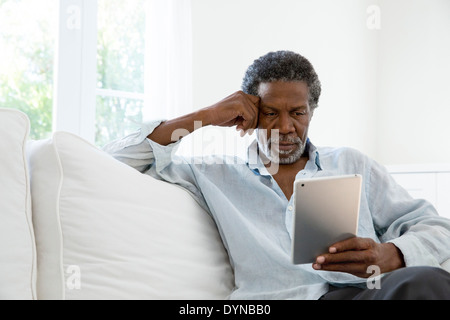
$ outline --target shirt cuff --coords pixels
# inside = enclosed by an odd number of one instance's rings
[[[176,159],[175,154],[178,149],[179,144],[181,143],[181,139],[176,142],[170,144],[166,146],[158,144],[157,142],[147,139],[153,152],[154,158],[156,163],[154,164],[156,172],[160,173],[163,169],[164,170],[170,163],[179,164],[184,162],[180,159]]]
[[[156,120],[146,123],[144,123],[140,130],[140,135],[136,137],[134,141],[130,141],[133,143],[140,144],[147,141],[150,146],[155,161],[154,166],[155,166],[155,170],[159,173],[170,164],[174,161],[176,162],[178,160],[174,160],[174,156],[177,150],[180,143],[181,143],[181,139],[176,142],[170,144],[165,146],[158,143],[152,140],[147,138],[164,120]]]
[[[141,172],[144,172],[148,170],[150,166],[154,166],[157,171],[160,172],[170,164],[173,162],[173,156],[178,148],[180,141],[164,146],[157,143],[147,138],[164,120],[156,120],[141,124],[141,128],[125,137],[112,142],[103,147],[103,151],[108,153],[118,160],[127,164]]]
[[[147,138],[164,120],[156,120],[151,122],[143,123],[140,128],[140,129],[128,135],[127,136],[111,142],[103,147],[104,151],[111,154],[114,154],[126,148],[136,146],[143,143]]]
[[[392,243],[402,252],[405,264],[407,267],[414,266],[431,266],[438,267],[441,265],[439,263],[430,251],[430,249],[423,246],[421,242],[418,238],[413,235],[409,234],[405,234],[398,238],[388,241],[388,242]]]

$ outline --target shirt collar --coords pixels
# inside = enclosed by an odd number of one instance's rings
[[[247,165],[255,174],[263,176],[271,176],[264,164],[260,156],[258,144],[256,139],[248,146],[247,155]],[[318,149],[312,144],[308,137],[306,147],[309,153],[309,162],[311,161],[317,166],[318,170],[322,170]]]

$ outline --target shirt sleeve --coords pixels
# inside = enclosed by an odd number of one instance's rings
[[[377,163],[373,163],[370,172],[370,190],[369,194],[372,214],[376,230],[382,242],[390,242],[397,246],[403,254],[406,266],[412,266],[425,265],[438,267],[450,257],[450,220],[440,216],[433,205],[425,200],[412,198],[406,190],[397,183],[385,168]]]
[[[205,200],[197,184],[197,180],[191,165],[192,161],[183,157],[175,155],[181,140],[166,146],[161,145],[147,138],[164,120],[157,120],[142,124],[141,128],[135,132],[125,137],[111,142],[104,146],[102,149],[116,159],[134,168],[140,172],[147,174],[157,179],[181,186],[190,193],[203,209],[210,212]]]
[[[109,143],[103,147],[103,151],[107,152],[116,159],[134,168],[142,173],[146,172],[155,162],[155,156],[151,145],[151,141],[147,138],[164,120],[158,120],[143,124],[139,130],[127,136]],[[173,144],[166,147],[166,149],[175,149],[177,144]]]

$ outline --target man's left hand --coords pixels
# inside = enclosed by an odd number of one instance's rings
[[[312,266],[315,270],[336,271],[351,273],[356,276],[366,278],[372,275],[367,272],[367,268],[372,265],[377,265],[380,269],[381,273],[389,272],[405,266],[403,256],[400,250],[392,243],[378,243],[369,238],[363,238],[356,237],[338,242],[329,247],[329,252],[318,256]]]

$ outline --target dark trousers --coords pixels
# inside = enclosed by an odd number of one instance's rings
[[[375,288],[371,289],[367,288],[351,287],[340,287],[330,286],[330,291],[322,296],[320,299],[325,300],[450,300],[450,274],[443,269],[431,267],[409,267],[396,270],[382,277],[380,284],[379,289]]]

